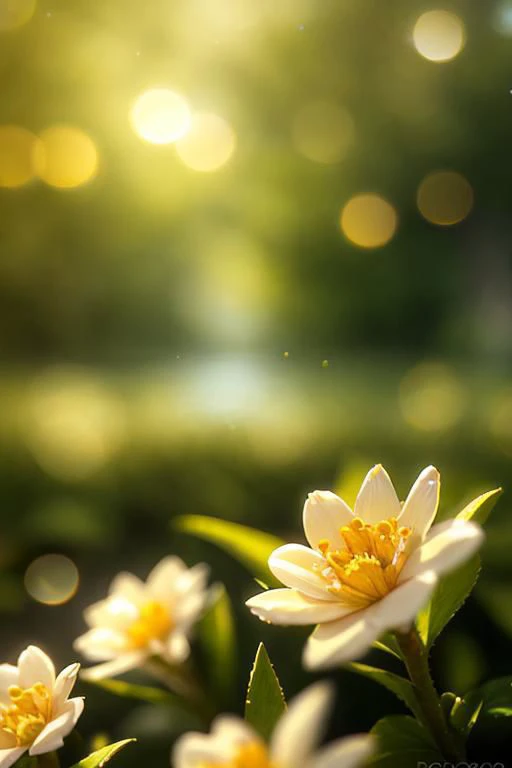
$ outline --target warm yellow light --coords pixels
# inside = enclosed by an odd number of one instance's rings
[[[440,171],[429,174],[422,182],[417,192],[417,203],[422,216],[434,224],[446,226],[455,224],[466,218],[472,209],[474,200],[472,187],[469,183],[461,174],[450,171]]]
[[[31,180],[34,176],[33,161],[33,155],[38,141],[36,136],[24,128],[12,125],[0,126],[0,186],[14,188],[22,186]]]
[[[489,429],[499,446],[507,455],[512,456],[512,389],[506,389],[497,396],[491,406],[489,416]]]
[[[462,20],[456,15],[450,12],[442,10],[432,10],[421,15],[414,26],[413,35],[414,44],[418,52],[425,58],[434,62],[444,62],[452,59],[459,54],[465,44],[465,29]]]
[[[34,156],[34,163],[36,172],[44,182],[51,186],[64,189],[73,188],[84,184],[92,179],[96,175],[98,168],[98,154],[94,143],[88,135],[78,128],[65,125],[55,125],[42,132]]]
[[[341,217],[341,228],[346,238],[356,245],[363,248],[375,248],[383,246],[389,242],[396,232],[398,220],[396,212],[392,205],[380,196],[373,194],[365,194],[352,197],[342,210]]]
[[[236,140],[234,132],[230,125],[223,118],[211,113],[198,113],[193,116],[189,132],[176,143],[176,150],[183,163],[193,170],[203,172],[211,172],[217,170],[228,162],[235,150]]]
[[[39,557],[30,564],[26,571],[24,581],[26,590],[32,598],[38,602],[48,605],[58,605],[68,602],[76,593],[79,583],[79,573],[75,564],[67,557],[57,554],[50,554]]]
[[[130,117],[133,128],[139,137],[149,143],[160,145],[172,143],[183,137],[190,130],[191,116],[188,104],[182,96],[168,89],[155,88],[145,92],[138,97],[131,110]]]
[[[296,114],[292,127],[292,140],[296,150],[307,158],[316,162],[328,164],[336,162],[343,158],[354,138],[354,123],[348,112],[335,103],[322,101],[308,103]]]
[[[10,30],[21,26],[28,22],[33,16],[36,6],[36,0],[1,0],[0,5],[0,30]]]
[[[400,389],[400,403],[404,419],[412,426],[420,431],[431,432],[442,432],[454,426],[461,418],[465,403],[465,393],[463,387],[454,373],[449,367],[441,363],[430,362],[419,364],[407,373],[402,381]]]
[[[79,370],[56,367],[37,377],[33,384],[26,410],[26,436],[29,447],[42,468],[52,476],[69,481],[85,479],[102,469],[119,447],[123,437],[125,423],[121,406],[110,392],[98,381]]]

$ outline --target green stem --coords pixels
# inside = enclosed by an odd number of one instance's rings
[[[60,763],[58,755],[56,751],[50,752],[37,756],[37,762],[38,768],[60,768]]]
[[[460,743],[460,735],[451,729],[445,717],[439,696],[433,682],[430,671],[428,657],[428,652],[414,626],[409,632],[405,633],[396,632],[396,636],[402,652],[410,679],[414,686],[418,701],[422,710],[424,721],[444,758],[448,760],[458,762],[465,759],[465,749]]]
[[[196,678],[190,664],[182,664],[178,666],[173,666],[160,657],[154,656],[145,664],[147,671],[172,691],[185,700],[189,706],[201,719],[208,727],[217,711]]]

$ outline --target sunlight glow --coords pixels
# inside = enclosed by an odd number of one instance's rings
[[[417,197],[418,208],[423,217],[434,224],[442,226],[454,225],[467,217],[473,208],[474,197],[472,187],[462,174],[450,171],[439,171],[430,174],[423,180],[418,190]]]
[[[401,383],[400,390],[400,403],[403,416],[406,422],[417,430],[425,432],[443,432],[457,424],[461,417],[465,406],[466,397],[462,385],[452,369],[442,363],[428,362],[417,365],[406,374]]]
[[[437,62],[445,62],[453,59],[460,53],[465,43],[465,30],[463,22],[456,14],[443,10],[432,10],[421,15],[414,26],[413,35],[414,44],[419,54],[430,61]]]
[[[48,554],[37,558],[27,568],[24,579],[25,587],[28,593],[35,601],[47,605],[60,605],[66,603],[76,594],[79,584],[79,573],[75,564],[67,557],[57,554]]]
[[[344,207],[341,214],[341,229],[346,238],[359,247],[368,249],[381,247],[388,243],[393,237],[397,229],[398,219],[396,212],[392,205],[380,196],[373,194],[365,194],[352,197]]]
[[[3,0],[0,3],[0,30],[11,30],[19,27],[27,23],[32,17],[36,8],[36,0]]]
[[[236,139],[234,132],[229,123],[222,118],[212,113],[200,113],[193,115],[190,129],[186,135],[177,142],[176,147],[177,154],[183,163],[192,170],[203,172],[211,172],[217,170],[227,163],[235,151]]]
[[[0,186],[10,188],[20,187],[32,180],[34,175],[33,156],[38,140],[36,136],[24,128],[13,125],[0,126]]]
[[[182,96],[171,90],[160,88],[156,88],[145,91],[137,98],[130,112],[130,118],[132,126],[137,135],[145,141],[152,144],[163,145],[172,143],[183,137],[189,131],[191,124],[191,114],[187,103]]]
[[[42,132],[34,153],[34,164],[37,175],[48,185],[62,189],[71,189],[82,185],[92,180],[97,173],[98,167],[98,155],[95,144],[87,134],[78,128],[65,125],[55,125]]]

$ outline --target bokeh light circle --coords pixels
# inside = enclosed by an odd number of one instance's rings
[[[76,594],[79,583],[79,573],[75,564],[68,557],[58,554],[48,554],[37,558],[29,565],[25,573],[24,582],[27,592],[35,601],[47,605],[59,605],[67,602]]]
[[[146,91],[139,96],[133,105],[130,114],[130,118],[132,126],[137,135],[145,141],[152,144],[163,145],[172,143],[183,137],[189,131],[191,124],[191,114],[188,104],[180,94],[168,89],[154,88]]]
[[[0,126],[0,187],[17,188],[31,181],[34,176],[34,155],[38,142],[37,137],[25,128],[13,125]]]
[[[329,164],[337,162],[343,158],[354,138],[354,124],[350,114],[336,103],[325,101],[315,101],[303,106],[295,116],[292,126],[292,141],[297,151],[305,157],[318,163]]]
[[[362,248],[372,249],[384,246],[392,239],[396,231],[398,222],[397,214],[393,206],[378,194],[362,194],[351,198],[342,210],[340,223],[342,231],[346,238],[354,244]]]
[[[430,174],[420,184],[417,195],[417,204],[420,212],[424,218],[434,224],[442,226],[448,226],[456,224],[466,218],[472,210],[474,199],[473,190],[466,178],[457,172],[449,171],[438,171]]]
[[[216,171],[228,162],[235,151],[236,141],[235,133],[229,123],[221,117],[212,113],[198,113],[193,116],[190,129],[186,135],[177,142],[176,147],[177,154],[183,163],[192,170],[203,172],[209,172]]]
[[[460,53],[465,43],[465,28],[463,22],[457,15],[445,10],[432,10],[421,15],[416,22],[413,32],[413,39],[415,47],[419,54],[430,61],[437,62],[445,62],[453,59]]]
[[[37,0],[0,0],[0,30],[11,30],[19,27],[27,23],[32,17],[36,8]]]
[[[427,432],[444,432],[457,424],[461,417],[465,406],[465,391],[457,377],[450,367],[442,363],[436,362],[426,362],[418,365],[411,369],[402,380],[400,387],[400,405],[404,419],[411,426],[420,431]]]
[[[98,155],[96,147],[92,140],[85,132],[78,128],[66,125],[55,125],[42,132],[34,154],[34,164],[37,175],[48,185],[62,189],[68,189],[80,186],[90,181],[97,174],[98,166]]]

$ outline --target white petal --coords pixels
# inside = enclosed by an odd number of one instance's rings
[[[126,649],[126,635],[111,629],[98,627],[90,630],[74,640],[73,647],[86,658],[91,661],[106,661],[116,657]]]
[[[199,563],[183,572],[177,580],[175,586],[175,591],[179,597],[189,594],[192,592],[201,591],[205,589],[209,574],[209,567],[203,563]]]
[[[309,687],[295,698],[291,702],[288,709],[278,722],[271,739],[270,747],[271,759],[282,768],[297,768],[305,763],[322,737],[325,729],[329,709],[333,699],[333,689],[328,683],[322,682]]]
[[[371,524],[393,517],[398,517],[401,510],[400,504],[395,490],[387,471],[380,465],[375,465],[368,473],[362,485],[356,500],[354,512],[356,516]]]
[[[60,715],[49,723],[45,727],[35,740],[29,750],[29,755],[34,756],[57,750],[63,746],[63,741],[73,729],[83,710],[84,706],[84,702],[82,698],[75,698],[68,701],[64,709]]]
[[[0,768],[9,768],[27,751],[27,747],[15,747],[17,748],[5,749],[0,750]]]
[[[221,741],[212,736],[193,732],[184,735],[177,740],[172,752],[172,764],[173,768],[200,768],[200,766],[218,763],[225,763],[229,761],[231,757],[231,745]]]
[[[19,681],[19,672],[16,666],[8,664],[0,664],[0,704],[11,704],[8,692],[9,687],[13,685],[18,685]]]
[[[176,630],[170,636],[165,646],[165,650],[164,655],[171,663],[178,664],[186,660],[190,654],[190,646],[186,634]]]
[[[343,500],[333,493],[328,491],[315,491],[309,495],[305,503],[303,513],[303,524],[307,540],[313,549],[318,549],[319,541],[328,540],[332,549],[339,549],[345,546],[339,531],[341,527],[348,525],[354,517],[351,509]]]
[[[371,612],[367,608],[349,616],[318,626],[309,638],[304,649],[303,662],[308,670],[324,669],[342,664],[357,659],[364,655],[382,631],[378,626],[371,621]]]
[[[376,748],[376,740],[370,735],[362,734],[348,737],[337,741],[320,751],[315,757],[310,768],[357,768],[367,761]]]
[[[482,545],[484,538],[483,529],[477,524],[458,519],[452,519],[434,526],[430,531],[423,544],[416,549],[409,557],[400,575],[400,582],[428,570],[432,570],[439,574],[450,571],[471,557]]]
[[[251,726],[239,717],[228,715],[221,715],[216,718],[212,725],[212,735],[221,741],[230,745],[232,749],[247,743],[261,742],[260,738]]]
[[[53,691],[53,710],[54,716],[60,713],[61,710],[68,698],[70,693],[74,686],[80,669],[80,664],[75,663],[70,665],[60,672],[56,680]]]
[[[246,604],[254,614],[264,621],[271,623],[283,625],[300,625],[317,624],[334,620],[354,611],[338,602],[319,601],[308,597],[293,589],[275,589],[261,593],[248,600]]]
[[[138,605],[120,594],[115,594],[90,606],[84,610],[84,618],[87,624],[91,627],[101,627],[116,630],[124,630],[136,620],[138,616]]]
[[[202,591],[189,594],[182,598],[175,604],[171,610],[174,621],[178,625],[184,630],[188,630],[198,619],[203,612],[206,606],[210,596],[208,591]]]
[[[326,561],[320,553],[302,545],[296,544],[288,544],[280,547],[273,552],[269,558],[268,563],[270,570],[285,586],[297,589],[310,597],[331,601],[338,600],[335,596],[328,592],[326,581],[321,577],[320,572],[327,567]]]
[[[116,595],[125,598],[125,599],[138,605],[146,600],[146,591],[145,584],[136,576],[128,572],[121,572],[115,577],[110,586],[109,591],[109,595]]]
[[[421,608],[426,604],[438,582],[436,573],[427,571],[399,585],[385,597],[370,607],[372,621],[381,627],[381,632],[388,629],[408,627],[412,624]]]
[[[156,599],[167,598],[174,590],[174,586],[176,581],[186,569],[184,562],[179,557],[173,556],[169,556],[162,559],[153,569],[147,578],[146,585]]]
[[[415,482],[403,506],[402,511],[399,517],[400,525],[410,527],[413,531],[414,538],[422,540],[430,528],[436,515],[439,502],[440,486],[440,476],[438,471],[434,466],[429,466],[422,471]]]
[[[19,678],[19,683],[21,687],[28,688],[38,682],[43,683],[51,692],[55,682],[55,669],[52,661],[41,649],[35,646],[29,646],[20,655],[18,660]]]
[[[148,654],[144,650],[130,653],[124,653],[112,660],[89,668],[82,671],[81,677],[86,680],[98,680],[122,674],[133,669],[141,667],[147,659]]]

